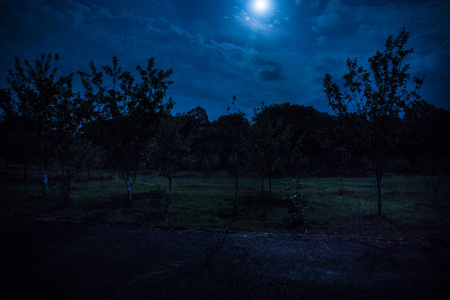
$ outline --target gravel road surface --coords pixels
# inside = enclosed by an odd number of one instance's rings
[[[0,299],[251,299],[414,299],[449,299],[450,289],[449,271],[450,259],[448,244],[441,242],[437,244],[424,241],[399,241],[372,239],[314,237],[294,235],[237,232],[231,233],[214,232],[191,229],[164,229],[125,227],[114,227],[103,224],[48,220],[29,217],[0,216],[0,274],[2,278]]]

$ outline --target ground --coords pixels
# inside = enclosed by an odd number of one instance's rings
[[[373,238],[341,238],[300,234],[277,234],[242,232],[218,232],[184,228],[112,227],[105,224],[43,219],[39,218],[2,215],[0,219],[1,261],[0,270],[3,281],[0,298],[53,299],[280,299],[347,299],[364,298],[443,299],[450,289],[449,280],[450,255],[449,244],[444,241],[406,240],[384,240]]]

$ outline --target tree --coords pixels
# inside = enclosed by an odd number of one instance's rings
[[[88,178],[91,178],[90,172],[92,169],[100,165],[101,159],[102,153],[101,155],[101,150],[99,146],[95,146],[93,141],[89,139],[84,136],[80,136],[76,141],[73,146],[72,157],[72,162],[75,168],[76,172],[84,171],[88,171]]]
[[[356,114],[356,124],[365,138],[362,145],[371,162],[371,168],[375,173],[377,184],[377,191],[378,215],[382,216],[382,205],[381,190],[383,174],[389,153],[395,146],[394,140],[395,136],[393,132],[400,115],[411,101],[420,99],[419,90],[424,81],[424,76],[413,76],[412,81],[414,88],[410,89],[411,76],[408,72],[411,65],[403,63],[405,59],[414,49],[404,49],[410,34],[403,28],[397,37],[389,36],[386,41],[384,51],[377,51],[375,55],[368,59],[370,70],[358,65],[357,59],[347,59],[347,65],[349,73],[343,76],[344,82],[343,92],[337,84],[333,82],[330,74],[326,74],[324,80],[324,88],[331,107],[337,115],[346,115],[352,112]]]
[[[174,83],[168,79],[173,73],[172,68],[166,71],[154,68],[154,59],[150,57],[145,68],[138,65],[136,69],[139,75],[139,81],[128,71],[123,71],[119,65],[117,57],[112,56],[112,66],[103,66],[102,71],[98,71],[93,61],[90,62],[90,72],[79,72],[84,89],[84,95],[93,106],[96,114],[93,127],[97,129],[95,136],[96,141],[115,168],[119,169],[127,188],[127,205],[131,204],[132,194],[132,188],[135,182],[138,170],[145,164],[148,144],[155,133],[160,121],[166,117],[173,106],[171,98],[166,104],[164,100],[168,86]],[[105,73],[108,77],[107,82],[103,78]]]
[[[27,142],[19,146],[28,149],[27,157],[35,157],[39,162],[43,171],[43,194],[47,196],[48,186],[48,170],[51,159],[65,150],[66,141],[74,132],[79,124],[79,120],[74,114],[74,109],[76,105],[76,98],[72,90],[73,73],[66,76],[56,77],[57,69],[56,65],[59,59],[59,55],[43,54],[40,59],[35,60],[34,65],[27,60],[24,61],[25,69],[19,58],[15,57],[15,71],[10,70],[7,79],[10,89],[16,97],[1,97],[7,101],[2,101],[2,108],[5,114],[5,119],[14,120],[15,124],[14,128],[16,140]]]
[[[214,147],[215,136],[214,128],[211,127],[206,110],[199,106],[198,106],[185,113],[175,115],[181,120],[181,125],[180,132],[184,139],[189,139],[190,143],[190,160],[189,167],[197,170],[202,169],[208,176],[212,170],[219,165],[219,160]]]
[[[247,145],[249,161],[249,168],[258,174],[261,180],[261,193],[264,194],[264,178],[267,177],[269,182],[269,196],[272,197],[272,180],[278,170],[282,170],[288,161],[291,148],[291,140],[292,132],[290,126],[283,126],[283,119],[271,118],[269,112],[271,111],[263,104],[262,109],[256,109],[252,121],[250,130],[250,134]]]
[[[246,162],[244,144],[248,136],[249,128],[249,122],[243,113],[239,111],[235,113],[225,115],[220,117],[214,124],[215,128],[217,128],[220,136],[221,146],[221,157],[235,178],[235,188],[234,211],[236,212],[238,208],[239,196],[239,177],[242,169]],[[233,106],[236,101],[236,96],[233,96]]]
[[[223,145],[220,141],[220,130],[214,126],[209,125],[207,126],[202,126],[195,130],[192,138],[191,151],[195,162],[194,169],[199,169],[203,171],[206,176],[210,176],[213,171],[218,168],[221,164],[220,153]]]
[[[0,129],[1,139],[0,148],[0,152],[6,163],[6,172],[9,173],[9,168],[10,162],[14,160],[16,151],[13,150],[16,146],[13,131],[17,124],[11,105],[12,105],[11,92],[9,89],[0,89],[0,113],[1,111],[0,120]]]
[[[409,106],[403,117],[404,131],[404,149],[402,149],[404,154],[409,160],[410,166],[410,170],[436,177],[433,183],[433,194],[429,201],[434,202],[439,196],[439,191],[444,175],[450,173],[450,140],[447,138],[450,134],[450,110],[441,109],[423,101],[418,101]]]
[[[209,126],[210,124],[207,113],[205,109],[199,106],[195,108],[190,110],[186,113],[180,115],[176,114],[181,118],[182,122],[181,132],[186,138],[190,134],[195,135],[195,131],[203,127]]]
[[[56,131],[58,142],[58,146],[56,156],[59,162],[62,173],[62,177],[61,175],[63,185],[67,185],[67,190],[70,194],[71,178],[75,174],[74,170],[76,167],[75,157],[84,149],[80,149],[80,139],[82,139],[82,130],[90,116],[82,112],[83,108],[82,108],[84,100],[81,99],[79,93],[73,98],[63,98],[58,102],[56,124],[57,124]],[[69,178],[65,178],[67,173]]]
[[[186,137],[180,134],[181,123],[181,119],[177,117],[168,116],[168,118],[162,121],[155,138],[150,144],[150,163],[157,168],[163,176],[167,178],[169,182],[169,191],[172,191],[172,181],[175,172],[188,164],[190,148],[190,136]]]
[[[413,102],[407,109],[403,117],[404,129],[404,143],[409,149],[403,149],[410,160],[412,165],[421,164],[419,171],[440,174],[448,172],[448,165],[446,163],[450,155],[450,141],[446,138],[450,133],[450,110],[440,109],[424,101]]]
[[[286,148],[286,158],[288,162],[284,164],[283,172],[292,176],[297,176],[299,172],[306,171],[307,168],[316,170],[320,168],[327,169],[327,158],[325,150],[330,139],[330,130],[334,128],[333,117],[326,113],[322,113],[310,106],[304,106],[287,102],[280,104],[273,104],[264,108],[264,113],[270,121],[271,124],[278,124],[280,130],[290,130],[290,140],[285,143],[284,148]]]

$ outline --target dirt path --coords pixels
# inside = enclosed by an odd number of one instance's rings
[[[377,298],[438,299],[442,292],[448,296],[450,256],[448,248],[419,242],[384,241],[352,239],[331,239],[309,238],[291,235],[254,234],[250,233],[222,233],[191,230],[166,230],[145,228],[115,227],[99,224],[53,221],[23,217],[0,216],[0,235],[1,247],[0,274],[4,279],[0,299],[20,298],[71,299],[253,299],[339,298]]]

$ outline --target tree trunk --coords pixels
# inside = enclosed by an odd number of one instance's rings
[[[378,216],[380,216],[381,218],[382,212],[382,199],[381,195],[382,189],[382,171],[380,170],[376,170],[377,191],[377,196],[378,212]]]
[[[48,192],[48,171],[46,168],[43,172],[43,195],[44,197],[47,196]]]
[[[129,206],[131,205],[132,195],[132,186],[134,185],[136,178],[137,171],[134,171],[132,181],[130,181],[130,174],[129,170],[124,170],[121,166],[121,170],[120,171],[123,179],[126,184],[127,188],[127,200],[126,205]]]
[[[443,172],[438,171],[438,176],[437,181],[433,186],[433,195],[431,199],[431,203],[433,203],[437,201],[439,197],[439,191],[441,183],[442,175]]]
[[[24,177],[24,181],[28,180],[27,179],[27,172],[28,164],[26,161],[24,164],[24,175],[23,173]]]
[[[127,200],[126,205],[129,206],[131,205],[132,195],[132,185],[128,180],[127,182]]]
[[[74,169],[68,168],[66,171],[66,179],[65,177],[67,184],[67,189],[69,194],[72,188],[72,184],[75,177],[75,173]]]
[[[265,197],[264,196],[264,175],[260,175],[261,191],[261,198]]]
[[[269,179],[268,177],[269,181],[269,196],[271,200],[272,197],[272,178],[270,174],[269,175]]]
[[[65,165],[64,162],[61,166],[61,180],[64,181],[65,177],[66,167],[65,169]]]
[[[172,182],[173,176],[169,176],[167,177],[169,181],[169,191],[172,191]]]
[[[238,170],[236,168],[235,175],[235,198],[234,207],[234,211],[237,212],[238,206],[238,178],[239,178],[238,174]]]

